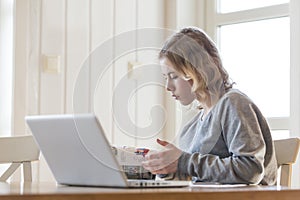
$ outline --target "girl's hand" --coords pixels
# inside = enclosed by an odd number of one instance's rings
[[[146,160],[142,164],[144,168],[154,174],[166,174],[173,173],[177,171],[178,160],[180,156],[182,153],[182,151],[172,144],[168,143],[168,142],[157,139],[157,143],[165,147],[165,150],[158,152],[152,152],[150,151],[146,156]]]

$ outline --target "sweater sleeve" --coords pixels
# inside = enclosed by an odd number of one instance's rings
[[[183,174],[195,177],[201,181],[225,183],[235,183],[258,184],[262,179],[264,175],[264,158],[266,151],[266,149],[262,130],[268,129],[268,125],[258,109],[252,102],[245,97],[239,97],[233,96],[227,98],[215,109],[213,123],[213,128],[207,131],[216,131],[212,134],[219,134],[219,140],[223,140],[227,148],[228,149],[220,149],[218,153],[208,153],[192,152],[194,153],[183,152],[179,159],[178,174]],[[224,152],[220,151],[226,151],[227,156],[224,156]],[[217,148],[217,144],[212,149]]]

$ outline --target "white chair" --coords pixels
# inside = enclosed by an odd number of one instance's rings
[[[274,140],[275,151],[278,167],[279,168],[281,168],[280,174],[278,174],[280,177],[280,181],[279,185],[282,186],[291,186],[292,168],[292,164],[296,162],[297,156],[299,151],[300,143],[300,139],[298,138],[288,138],[290,139]]]
[[[40,152],[34,140],[33,136],[28,135],[26,136],[1,137],[0,138],[0,164],[4,164],[11,163],[10,167],[4,172],[0,178],[1,182],[7,181],[10,176],[16,171],[21,164],[23,164],[23,168],[24,182],[31,182],[32,180],[31,162],[39,160],[39,156]]]

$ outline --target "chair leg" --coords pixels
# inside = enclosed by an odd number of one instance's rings
[[[282,186],[286,186],[290,187],[291,185],[291,177],[292,165],[284,164],[281,166],[281,170],[280,185]]]
[[[7,181],[7,180],[17,169],[21,164],[22,163],[12,163],[10,166],[3,174],[0,178],[0,181],[4,182]]]
[[[32,182],[32,177],[31,162],[29,161],[25,161],[27,162],[23,162],[23,168],[24,182]]]

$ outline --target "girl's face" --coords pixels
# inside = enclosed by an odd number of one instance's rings
[[[190,80],[184,80],[174,68],[172,63],[166,58],[161,58],[160,62],[162,73],[166,80],[166,87],[167,91],[171,92],[174,99],[179,100],[182,105],[188,105],[196,98],[195,94],[191,91],[192,85],[192,81]]]

